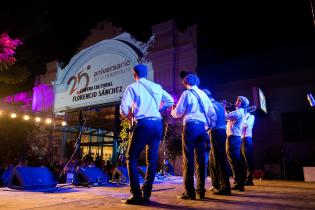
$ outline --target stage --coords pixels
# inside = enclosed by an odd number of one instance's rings
[[[255,186],[247,187],[245,192],[232,192],[232,196],[215,196],[209,191],[206,192],[206,199],[202,200],[189,201],[176,198],[182,191],[182,177],[172,177],[167,180],[156,180],[151,199],[151,204],[147,205],[138,206],[122,204],[120,200],[129,196],[128,185],[120,185],[112,184],[107,186],[97,187],[78,187],[70,185],[58,185],[56,188],[43,191],[20,191],[7,188],[0,188],[0,209],[60,209],[72,210],[85,209],[159,209],[243,209],[315,209],[315,183],[309,183],[297,181],[267,180],[254,180]],[[207,179],[207,190],[210,186],[210,181]]]

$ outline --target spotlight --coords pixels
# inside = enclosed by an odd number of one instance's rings
[[[36,122],[40,122],[41,120],[41,118],[40,117],[36,117],[35,120]]]
[[[4,113],[2,112],[4,111],[0,110],[0,116]]]
[[[24,115],[23,118],[25,121],[29,120],[31,118],[27,115]]]
[[[18,116],[14,113],[13,113],[9,116],[14,119],[15,118]]]
[[[315,106],[315,101],[313,96],[310,92],[308,95],[307,93],[307,98],[309,102],[309,104],[312,108],[313,107]]]
[[[48,124],[52,123],[52,120],[51,119],[47,118],[45,122]]]
[[[61,125],[64,126],[66,126],[68,124],[64,121],[62,121]]]

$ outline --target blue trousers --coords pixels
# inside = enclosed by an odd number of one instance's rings
[[[156,120],[142,119],[144,120],[139,120],[135,127],[131,141],[129,143],[126,156],[128,172],[130,181],[130,191],[133,196],[137,198],[141,197],[141,192],[139,182],[139,178],[137,166],[138,160],[143,149],[146,147],[146,162],[147,168],[144,183],[142,187],[143,192],[146,197],[150,197],[157,167],[158,153],[159,146],[162,136],[162,124],[161,120]]]
[[[231,167],[234,179],[235,179],[236,185],[240,186],[244,186],[244,180],[243,165],[243,160],[241,154],[241,137],[239,136],[235,136],[231,135],[233,136],[228,136],[226,144],[226,150],[229,163]]]
[[[217,189],[222,189],[228,191],[230,191],[230,185],[226,159],[226,130],[224,129],[216,129],[211,131],[211,136],[210,140],[211,144],[210,168],[210,172],[212,182],[212,186]]]
[[[242,138],[242,143],[241,150],[243,158],[245,161],[245,167],[247,167],[243,170],[245,170],[244,179],[246,179],[246,181],[251,182],[253,181],[254,166],[253,155],[253,149],[252,138],[250,137],[244,137],[246,138]]]
[[[205,143],[209,137],[205,129],[204,123],[200,122],[187,122],[183,129],[182,141],[183,159],[183,167],[184,185],[185,193],[193,198],[197,193],[200,194],[205,194]],[[194,173],[195,159],[196,161],[196,178],[197,180],[196,191],[194,185]]]

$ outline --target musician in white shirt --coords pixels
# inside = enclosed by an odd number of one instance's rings
[[[241,154],[241,134],[243,126],[244,120],[245,112],[244,108],[248,106],[249,102],[247,98],[243,96],[238,96],[235,105],[236,110],[226,114],[227,126],[227,132],[226,151],[227,155],[233,174],[236,184],[232,189],[235,190],[244,191],[244,181],[243,164],[243,160]]]
[[[205,142],[210,140],[205,125],[215,123],[216,117],[214,108],[209,98],[203,91],[198,88],[199,82],[199,77],[195,74],[189,74],[183,79],[183,83],[186,89],[182,94],[176,106],[171,113],[174,118],[184,117],[183,118],[182,146],[183,150],[183,165],[184,187],[185,191],[179,198],[192,200],[205,198]],[[197,180],[196,191],[194,185],[194,171],[195,159],[196,161],[196,176]],[[206,115],[208,119],[207,123]]]
[[[136,81],[127,87],[124,93],[120,107],[120,113],[122,117],[130,118],[132,114],[136,122],[131,141],[129,142],[126,155],[128,172],[130,180],[130,186],[131,198],[122,201],[128,204],[140,204],[146,202],[148,202],[151,195],[152,187],[157,167],[158,153],[159,144],[162,138],[162,124],[160,111],[162,111],[175,104],[173,99],[160,85],[146,79],[147,75],[147,65],[139,64],[134,67],[134,77]],[[137,167],[137,163],[141,152],[147,145],[147,170],[144,183],[142,186],[142,194],[139,185],[139,177]]]
[[[242,131],[242,141],[241,152],[246,164],[245,184],[245,185],[250,186],[254,185],[253,182],[254,165],[253,156],[253,150],[252,135],[252,131],[254,124],[255,119],[254,115],[250,114],[251,113],[246,113],[244,119],[244,123]]]

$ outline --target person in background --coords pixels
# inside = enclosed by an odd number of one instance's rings
[[[217,101],[213,98],[211,93],[208,89],[203,90],[210,99],[215,109],[217,118],[216,126],[210,130],[210,141],[211,145],[210,160],[210,174],[213,188],[211,189],[215,195],[231,195],[231,189],[230,185],[228,172],[227,168],[226,151],[225,146],[226,148],[226,130],[225,111],[223,105]]]
[[[128,179],[123,172],[126,171],[126,167],[127,168],[125,159],[123,155],[119,155],[119,157],[117,161],[117,164],[112,174],[112,182],[116,182],[114,181],[117,180],[117,183],[123,182],[127,182],[129,181]]]
[[[113,172],[115,167],[113,165],[110,160],[106,160],[106,162],[104,166],[104,172],[110,177],[112,177]]]
[[[146,79],[148,71],[146,65],[138,64],[133,68],[134,78],[136,81],[127,87],[123,95],[120,107],[120,113],[123,118],[128,118],[131,122],[131,118],[136,119],[136,124],[134,128],[132,138],[128,144],[128,148],[126,154],[128,171],[130,183],[130,190],[131,194],[130,198],[121,200],[127,204],[139,204],[148,202],[151,195],[152,187],[157,167],[158,153],[159,144],[162,138],[162,121],[160,112],[165,110],[174,104],[173,98],[159,85]],[[142,194],[141,192],[139,182],[139,177],[137,167],[137,163],[141,153],[145,147],[147,148],[146,153],[147,161],[146,163],[147,167],[145,179],[142,189]]]
[[[14,169],[14,165],[12,163],[8,163],[6,166],[4,171],[2,175],[1,174],[1,179],[3,183],[3,186],[6,187],[8,186],[9,180],[10,177]]]
[[[174,169],[172,165],[170,164],[168,159],[166,159],[165,158],[164,163],[160,170],[160,174],[163,176],[172,175],[174,175]]]
[[[69,164],[67,166],[65,170],[66,178],[66,183],[73,183],[74,179],[74,176],[76,171],[76,167],[75,160],[71,160]]]
[[[246,111],[242,133],[242,138],[241,153],[245,161],[245,165],[246,169],[244,177],[245,179],[245,185],[250,186],[254,185],[253,180],[254,168],[253,153],[252,130],[254,125],[255,117],[251,113],[247,112]]]
[[[199,82],[199,77],[195,74],[187,74],[183,80],[183,84],[187,90],[182,93],[177,105],[173,108],[171,113],[174,118],[178,118],[183,117],[182,147],[183,153],[183,165],[184,187],[185,192],[178,198],[184,199],[195,200],[196,198],[201,199],[205,198],[205,144],[209,137],[206,130],[206,127],[209,121],[206,117],[215,118],[215,111],[210,100],[204,92],[198,88]],[[194,171],[195,159],[197,170],[196,169],[197,187],[195,191],[194,182]]]

